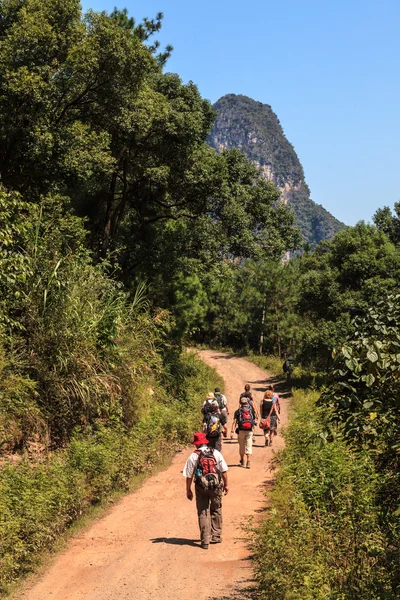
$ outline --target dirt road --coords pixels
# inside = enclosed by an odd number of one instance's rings
[[[185,481],[181,472],[192,447],[176,455],[171,466],[148,480],[142,488],[125,497],[103,518],[69,542],[65,551],[57,557],[47,572],[32,586],[24,591],[23,600],[194,600],[232,598],[240,590],[245,590],[252,582],[252,573],[248,547],[241,526],[252,516],[257,516],[265,504],[263,492],[273,477],[267,467],[273,452],[284,444],[279,435],[275,440],[273,448],[265,447],[261,431],[257,427],[251,470],[238,466],[238,445],[236,440],[224,440],[223,453],[229,467],[230,492],[223,501],[223,543],[204,550],[200,548],[195,502],[189,502],[185,496]],[[260,400],[267,381],[267,373],[243,359],[211,351],[201,351],[199,355],[225,379],[225,392],[232,409],[236,407],[239,396],[246,382],[250,383],[256,402]],[[286,423],[287,413],[286,400],[282,400],[282,424]]]

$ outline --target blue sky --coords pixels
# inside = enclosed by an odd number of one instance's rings
[[[175,48],[165,70],[178,73],[185,82],[192,80],[197,84],[202,95],[213,102],[226,93],[243,94],[270,105],[278,117],[303,166],[313,200],[321,204],[339,219],[350,225],[362,219],[370,221],[377,208],[400,200],[400,121],[399,117],[400,97],[399,63],[400,55],[400,0],[277,0],[273,2],[258,0],[204,0],[200,3],[184,0],[83,0],[83,9],[111,10],[115,7],[126,8],[138,21],[145,17],[154,17],[159,10],[164,13],[163,29],[157,36],[163,46],[169,43]]]

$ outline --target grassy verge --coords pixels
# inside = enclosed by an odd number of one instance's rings
[[[323,431],[324,415],[314,404],[318,395],[315,391],[294,390],[292,419],[285,433],[286,447],[277,458],[280,467],[275,486],[269,498],[268,515],[256,532],[255,553],[256,569],[260,590],[260,598],[282,600],[380,600],[396,597],[391,595],[388,572],[385,565],[385,541],[379,529],[379,513],[375,501],[378,476],[367,452],[355,453],[340,439],[324,444],[319,432]]]
[[[191,353],[182,357],[184,375],[180,383],[178,397],[151,405],[129,432],[124,430],[120,424],[99,422],[82,432],[77,431],[66,448],[38,461],[25,458],[17,465],[4,464],[0,469],[0,593],[6,593],[8,585],[24,574],[35,569],[40,553],[53,548],[60,535],[90,511],[92,507],[107,499],[117,490],[129,491],[132,478],[150,473],[158,464],[165,463],[178,449],[186,444],[200,424],[200,408],[205,392],[222,383],[217,374]]]
[[[326,376],[322,373],[294,365],[292,374],[290,380],[291,387],[298,389],[320,389],[324,384]],[[246,359],[269,372],[275,374],[284,381],[286,380],[286,376],[282,369],[283,359],[277,356],[263,356],[252,354],[246,355]]]

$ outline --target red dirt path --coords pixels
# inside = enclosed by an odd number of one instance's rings
[[[65,551],[58,555],[47,571],[34,582],[28,583],[22,596],[23,600],[185,600],[228,599],[248,589],[252,582],[252,563],[248,560],[250,553],[242,528],[249,516],[256,517],[265,505],[264,490],[274,477],[267,468],[274,451],[284,446],[280,435],[275,439],[273,448],[264,447],[262,433],[257,427],[250,470],[238,466],[238,446],[236,440],[224,439],[223,454],[229,466],[229,494],[223,499],[223,544],[208,547],[207,551],[200,549],[195,502],[189,502],[185,496],[185,481],[181,472],[191,447],[176,455],[170,467],[147,480],[142,488],[124,497],[109,513],[80,534],[70,540]],[[258,404],[269,377],[263,370],[241,358],[212,351],[202,351],[198,354],[224,378],[226,395],[231,409],[236,408],[239,396],[246,382],[250,383],[255,399]],[[286,400],[282,399],[282,425],[287,421]],[[203,582],[207,571],[207,587]]]

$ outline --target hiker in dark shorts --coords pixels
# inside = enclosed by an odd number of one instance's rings
[[[227,438],[227,417],[220,412],[218,402],[215,400],[210,403],[208,412],[204,415],[203,422],[203,430],[207,438],[209,447],[214,448],[221,452],[222,446],[222,435]]]
[[[265,446],[272,446],[272,439],[273,435],[277,435],[277,424],[280,419],[277,410],[276,403],[273,399],[274,393],[272,390],[267,390],[264,395],[264,397],[260,404],[260,408],[261,420],[270,418],[270,423],[269,427],[263,429],[265,437]],[[269,434],[269,439],[267,438],[267,434]]]
[[[203,432],[195,432],[193,443],[197,449],[188,457],[182,474],[186,479],[186,496],[189,500],[193,500],[192,482],[195,481],[195,492],[201,543],[201,548],[208,549],[209,543],[213,544],[222,543],[222,496],[228,494],[228,478],[227,473],[228,467],[221,453],[208,447],[208,442]],[[205,482],[215,479],[215,485],[208,486]]]

